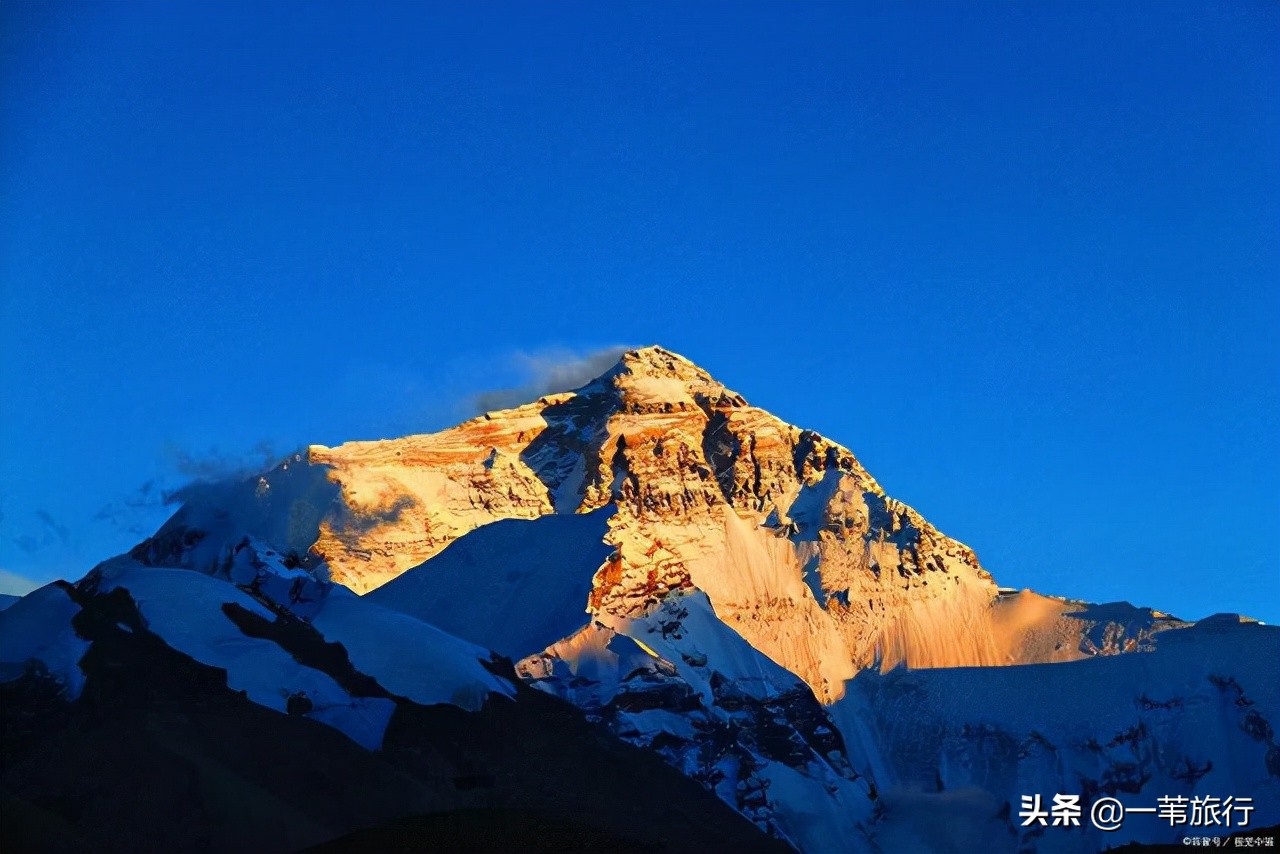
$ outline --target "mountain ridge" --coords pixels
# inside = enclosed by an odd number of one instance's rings
[[[969,547],[939,532],[913,508],[890,497],[846,447],[758,409],[685,357],[655,346],[625,352],[613,367],[575,391],[552,394],[513,409],[490,411],[438,433],[308,448],[306,454],[259,478],[254,495],[260,503],[270,503],[273,491],[297,492],[299,466],[313,482],[287,501],[288,520],[278,524],[293,548],[325,564],[335,580],[363,593],[430,559],[460,537],[492,521],[591,511],[610,503],[619,508],[607,539],[617,554],[600,567],[585,608],[627,614],[652,606],[655,592],[699,588],[758,648],[804,677],[821,697],[836,698],[843,682],[863,666],[997,664],[1084,658],[1084,623],[1067,616],[1067,608],[1034,593],[1005,598]],[[1109,649],[1135,648],[1150,635],[1120,632]],[[1026,634],[1029,623],[1051,625],[1049,649]],[[800,640],[786,636],[785,626],[797,620],[811,627]],[[735,554],[733,567],[716,557]]]

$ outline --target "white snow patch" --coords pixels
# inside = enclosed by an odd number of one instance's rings
[[[449,703],[473,711],[481,709],[491,693],[514,697],[514,686],[489,672],[480,662],[491,657],[490,651],[457,638],[407,614],[384,607],[341,587],[334,587],[311,623],[329,640],[343,644],[355,668],[373,677],[389,691],[423,705]]]
[[[766,783],[766,792],[776,826],[800,851],[827,854],[863,852],[869,849],[867,839],[861,827],[869,812],[869,803],[862,787],[852,781],[832,775],[825,781],[819,780],[779,762],[769,760],[755,775]]]
[[[716,616],[705,593],[695,589],[687,594],[668,598],[659,609],[640,619],[620,619],[602,613],[599,618],[621,634],[634,639],[673,665],[682,677],[699,691],[708,705],[715,703],[710,681],[712,673],[719,673],[747,695],[762,699],[790,691],[803,683],[799,677],[772,661]]]
[[[101,592],[123,587],[136,603],[148,629],[176,650],[204,664],[226,670],[228,688],[244,692],[251,701],[279,712],[286,712],[289,696],[303,692],[314,707],[306,715],[333,727],[368,749],[379,749],[395,703],[385,698],[353,697],[327,674],[301,664],[271,640],[247,637],[223,611],[223,604],[235,604],[266,620],[274,621],[274,614],[231,584],[191,570],[148,568],[136,564],[131,568],[118,567],[104,576]]]
[[[531,520],[511,519],[493,522],[464,535],[428,561],[365,595],[364,599],[420,619],[451,634],[517,660],[543,650],[579,630],[587,618],[587,599],[594,575],[613,550],[604,540],[612,507],[585,514],[550,515]]]
[[[61,587],[51,584],[34,591],[0,612],[0,681],[12,681],[24,675],[29,661],[39,661],[47,672],[65,686],[66,693],[73,700],[83,691],[85,676],[78,663],[91,644],[76,635],[71,621],[81,609]]]
[[[688,715],[677,714],[664,709],[651,709],[638,712],[627,712],[619,713],[619,717],[629,723],[642,735],[651,738],[660,733],[669,733],[691,741],[698,735],[692,721]]]

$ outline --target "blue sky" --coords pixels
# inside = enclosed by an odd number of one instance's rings
[[[1001,583],[1103,601],[1128,599],[1190,617],[1237,610],[1280,622],[1275,541],[1280,517],[1280,5],[1241,3],[596,4],[5,4],[0,39],[0,571],[40,580],[81,575],[98,559],[129,547],[167,515],[159,495],[188,479],[247,467],[296,446],[437,429],[465,416],[477,393],[523,384],[612,345],[660,343],[695,360],[758,405],[847,444],[888,489],[976,551]]]

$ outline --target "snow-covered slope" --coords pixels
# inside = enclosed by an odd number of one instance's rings
[[[75,632],[71,622],[81,609],[61,586],[50,584],[31,592],[0,612],[0,682],[16,679],[33,669],[46,673],[58,683],[69,698],[79,697],[85,678],[77,665],[89,646]]]
[[[619,738],[654,751],[717,794],[769,833],[809,852],[865,851],[868,841],[863,829],[873,813],[870,784],[851,767],[841,736],[827,713],[802,680],[758,651],[716,616],[705,593],[695,589],[666,596],[660,606],[644,616],[622,618],[604,614],[567,640],[521,662],[518,671],[535,686],[587,710]]]
[[[993,851],[1090,852],[1134,840],[1180,844],[1184,836],[1206,836],[1205,830],[1144,813],[1130,813],[1118,830],[1103,832],[1091,823],[1086,810],[1099,797],[1118,797],[1127,808],[1159,808],[1161,798],[1252,798],[1251,827],[1280,823],[1280,753],[1274,729],[1280,721],[1280,630],[1221,615],[1183,631],[1163,633],[1149,654],[1100,658],[1066,664],[860,673],[831,712],[851,748],[851,762],[877,782],[883,808],[871,832],[883,850],[939,850],[964,838],[969,849]],[[1079,795],[1086,811],[1079,827],[1022,825],[1017,814],[1023,796],[1040,795],[1048,806],[1056,794]]]
[[[606,508],[582,515],[553,515],[531,520],[501,520],[477,529],[453,542],[430,562],[430,568],[412,569],[363,598],[408,613],[463,638],[517,660],[540,651],[574,633],[587,621],[588,599],[593,577],[614,551],[605,542],[610,510]]]
[[[306,698],[307,715],[332,726],[366,748],[377,749],[395,705],[388,698],[352,696],[328,674],[299,663],[288,651],[272,640],[246,635],[229,613],[236,607],[264,622],[274,622],[276,615],[236,587],[224,581],[182,569],[164,569],[116,564],[101,574],[95,591],[124,590],[137,606],[147,629],[162,638],[169,646],[199,662],[226,670],[228,688],[244,692],[251,701],[280,712],[288,711],[290,701]]]
[[[147,566],[126,555],[103,563],[75,586],[52,584],[34,592],[0,614],[0,682],[17,679],[36,668],[56,678],[74,700],[85,682],[79,663],[90,648],[72,624],[84,601],[122,591],[138,610],[142,628],[190,659],[225,671],[227,688],[244,693],[252,702],[282,713],[300,714],[337,729],[365,748],[378,749],[399,696],[423,705],[447,703],[467,710],[479,710],[492,696],[514,696],[513,684],[486,668],[493,652],[461,640],[401,612],[387,609],[283,563],[275,553],[245,539],[230,555],[225,577],[179,568]],[[340,679],[308,660],[304,650],[339,643],[350,672]]]

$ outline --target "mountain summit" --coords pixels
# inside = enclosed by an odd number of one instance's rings
[[[211,507],[199,502],[182,510],[160,533],[150,548],[171,551],[172,543],[209,528],[209,511],[234,508],[237,532],[243,529],[326,566],[333,579],[360,593],[373,590],[439,554],[460,538],[494,521],[613,510],[602,537],[609,551],[580,590],[582,616],[640,617],[667,596],[705,593],[716,615],[768,657],[805,680],[821,700],[837,699],[846,680],[868,665],[925,667],[1062,661],[1138,648],[1155,629],[1173,624],[1138,612],[1099,620],[1077,603],[1025,593],[1004,597],[967,546],[942,534],[912,508],[888,496],[847,448],[757,408],[685,357],[656,346],[626,352],[612,368],[580,388],[481,416],[439,433],[311,448]]]

